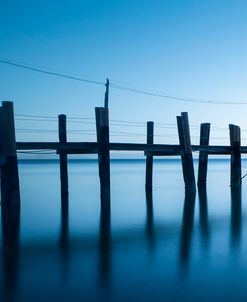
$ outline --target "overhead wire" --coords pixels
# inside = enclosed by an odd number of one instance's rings
[[[239,101],[233,102],[219,101],[212,99],[203,99],[181,96],[176,96],[168,94],[161,93],[157,93],[151,90],[144,90],[136,88],[118,84],[110,83],[110,87],[116,89],[123,90],[144,95],[161,98],[168,100],[172,100],[188,102],[199,103],[209,104],[226,105],[247,105],[247,102],[237,102]],[[106,85],[105,82],[97,81],[84,78],[80,77],[73,76],[66,73],[55,72],[44,68],[39,68],[34,66],[30,64],[24,64],[13,62],[12,60],[0,59],[0,63],[1,63],[28,70],[37,72],[67,79],[93,84],[100,85]]]
[[[94,84],[99,85],[104,85],[104,82],[90,80],[79,77],[77,77],[66,74],[50,71],[44,69],[36,68],[38,67],[33,67],[29,65],[16,63],[12,61],[0,59],[0,62],[6,64],[21,68],[37,72],[47,74],[53,76],[60,77],[72,80],[80,81],[82,82]]]

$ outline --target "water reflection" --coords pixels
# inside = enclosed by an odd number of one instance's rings
[[[185,195],[183,212],[182,225],[181,235],[180,246],[180,262],[182,270],[186,269],[189,261],[191,245],[192,234],[193,228],[194,216],[195,200],[196,194],[195,190],[185,189]]]
[[[204,248],[207,248],[210,237],[210,232],[208,220],[208,205],[207,196],[206,185],[201,185],[199,186],[198,186],[199,206],[199,217],[201,236],[203,241],[205,245]]]
[[[3,272],[3,290],[2,292],[4,297],[3,301],[13,301],[18,284],[19,274],[19,251],[20,249],[19,244],[20,222],[20,205],[13,205],[2,203],[1,216],[2,214],[2,258],[3,266],[2,264]]]
[[[239,247],[241,239],[241,235],[242,217],[242,187],[240,186],[231,186],[231,241],[231,247],[234,249]]]
[[[68,272],[69,258],[69,203],[68,194],[62,194],[61,197],[61,228],[60,239],[59,241],[61,254],[63,266],[63,270],[65,273]]]
[[[152,188],[146,190],[146,209],[147,213],[146,218],[146,232],[148,243],[149,251],[152,252],[153,252],[154,248],[154,228],[153,209],[153,193]]]
[[[99,265],[100,281],[101,285],[105,287],[109,287],[110,286],[110,282],[111,258],[112,255],[111,250],[111,224],[110,209],[108,208],[103,208],[101,209],[100,218],[99,241]]]

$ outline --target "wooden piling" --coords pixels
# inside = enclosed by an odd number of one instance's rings
[[[242,180],[241,175],[241,142],[240,127],[230,124],[229,125],[230,136],[231,156],[231,176],[230,174],[231,179],[230,180],[231,186],[237,185],[241,185]]]
[[[177,116],[177,123],[178,131],[180,146],[182,150],[181,161],[182,159],[183,176],[185,184],[186,189],[190,189],[195,190],[195,180],[194,169],[192,152],[191,145],[189,126],[188,114],[187,112],[183,112],[182,111],[181,116]]]
[[[146,184],[145,182],[146,190],[152,188],[153,180],[153,156],[149,155],[146,155]],[[154,122],[150,121],[148,122],[147,123],[147,144],[149,145],[153,144],[154,140]]]
[[[14,117],[14,110],[12,102],[2,102],[2,108],[1,112],[2,117],[1,124],[0,128],[1,128],[2,141],[6,159],[4,163],[1,167],[1,199],[2,203],[5,203],[16,208],[20,205],[20,195],[19,180],[18,167],[16,147],[15,128]]]
[[[100,179],[101,201],[101,205],[102,209],[110,208],[110,163],[109,140],[109,113],[107,108],[97,107],[95,109],[96,121],[97,141],[98,153],[99,175]]]
[[[3,160],[4,162],[5,160],[5,148],[4,135],[3,118],[3,110],[1,106],[0,108],[0,156]]]
[[[68,195],[68,170],[67,155],[65,152],[61,151],[59,154],[60,162],[60,175],[61,191],[61,196]],[[66,119],[66,115],[62,114],[58,116],[58,124],[59,138],[59,142],[62,143],[66,143],[67,141],[67,130]],[[61,200],[67,200],[63,198],[62,198]]]
[[[199,155],[198,174],[198,186],[201,185],[205,185],[206,183],[207,176],[208,158],[208,153],[205,151],[200,151]],[[200,129],[200,146],[208,146],[209,144],[210,127],[210,123],[202,123]]]

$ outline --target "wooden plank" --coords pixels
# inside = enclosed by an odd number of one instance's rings
[[[105,210],[110,208],[110,164],[109,141],[109,114],[108,109],[99,107],[95,107],[96,123],[97,139],[98,149],[98,153],[99,175],[100,179],[101,201],[101,208]]]
[[[47,149],[67,151],[68,155],[71,149],[72,154],[80,154],[83,150],[87,151],[91,151],[91,153],[97,153],[97,143],[93,142],[67,142],[66,144],[62,144],[57,142],[17,142],[17,150],[47,150]],[[108,148],[112,151],[141,151],[148,152],[154,156],[157,154],[157,156],[168,155],[179,155],[184,152],[179,145],[157,144],[150,145],[145,144],[131,143],[110,143]],[[223,145],[199,146],[201,145],[191,145],[192,151],[204,151],[209,154],[222,155],[231,155],[231,147]],[[242,154],[247,154],[247,146],[241,146],[240,149]]]
[[[231,186],[240,185],[241,185],[242,180],[241,175],[241,147],[240,149],[241,144],[240,131],[240,127],[230,124],[229,125],[230,136],[231,156],[231,173],[230,180]]]
[[[15,207],[16,208],[20,206],[20,196],[19,179],[17,158],[16,145],[15,132],[14,113],[13,102],[2,102],[2,116],[1,127],[2,137],[4,144],[4,150],[6,158],[6,162],[1,166],[1,199],[2,203],[7,204],[11,207]]]
[[[153,181],[153,156],[149,155],[146,155],[146,183],[145,181],[146,191],[148,187],[152,187]],[[147,145],[152,145],[154,141],[154,122],[150,121],[148,122],[147,123]]]
[[[97,143],[93,142],[69,142],[65,143],[51,142],[17,142],[17,150],[39,150],[43,149],[46,150],[50,149],[54,150],[67,151],[68,155],[70,150],[75,153],[77,149],[79,155],[82,150],[90,150],[93,152],[97,152]],[[180,146],[176,145],[156,144],[152,145],[133,143],[110,143],[108,148],[112,151],[156,151],[175,152],[180,150]]]
[[[91,149],[97,149],[97,143],[93,142],[69,142],[65,143],[53,142],[17,142],[17,150],[50,150],[48,149],[55,150],[68,151],[72,149],[73,150],[78,150]]]
[[[199,155],[198,174],[198,185],[204,185],[206,182],[207,175],[208,159],[208,153],[204,151],[200,151]],[[210,123],[202,123],[200,129],[200,146],[208,146],[209,144],[210,127]]]
[[[144,152],[144,155],[155,156],[181,156],[182,153],[183,155],[183,151],[182,151],[178,150],[180,151],[169,152],[159,151],[161,152],[157,151],[152,151]]]
[[[59,153],[60,165],[60,174],[61,194],[63,195],[68,195],[68,169],[67,154],[63,151]],[[67,130],[66,119],[66,115],[62,114],[58,116],[58,124],[59,142],[62,143],[66,143],[67,141]],[[64,200],[63,197],[62,200]]]

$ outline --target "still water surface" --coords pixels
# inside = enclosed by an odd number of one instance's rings
[[[114,160],[111,164],[111,216],[101,215],[98,172],[97,162],[93,160],[69,162],[69,210],[61,209],[61,203],[58,161],[23,161],[19,164],[21,185],[21,208],[20,223],[11,221],[12,227],[1,218],[0,265],[0,301],[149,301],[235,301],[247,301],[247,219],[246,214],[247,178],[243,180],[242,190],[229,188],[229,160],[209,160],[207,191],[197,192],[195,197],[191,194],[185,194],[180,160],[164,160],[154,161],[154,180],[153,193],[146,196],[144,187],[145,175],[145,160]],[[247,161],[243,159],[243,174],[247,168]]]

